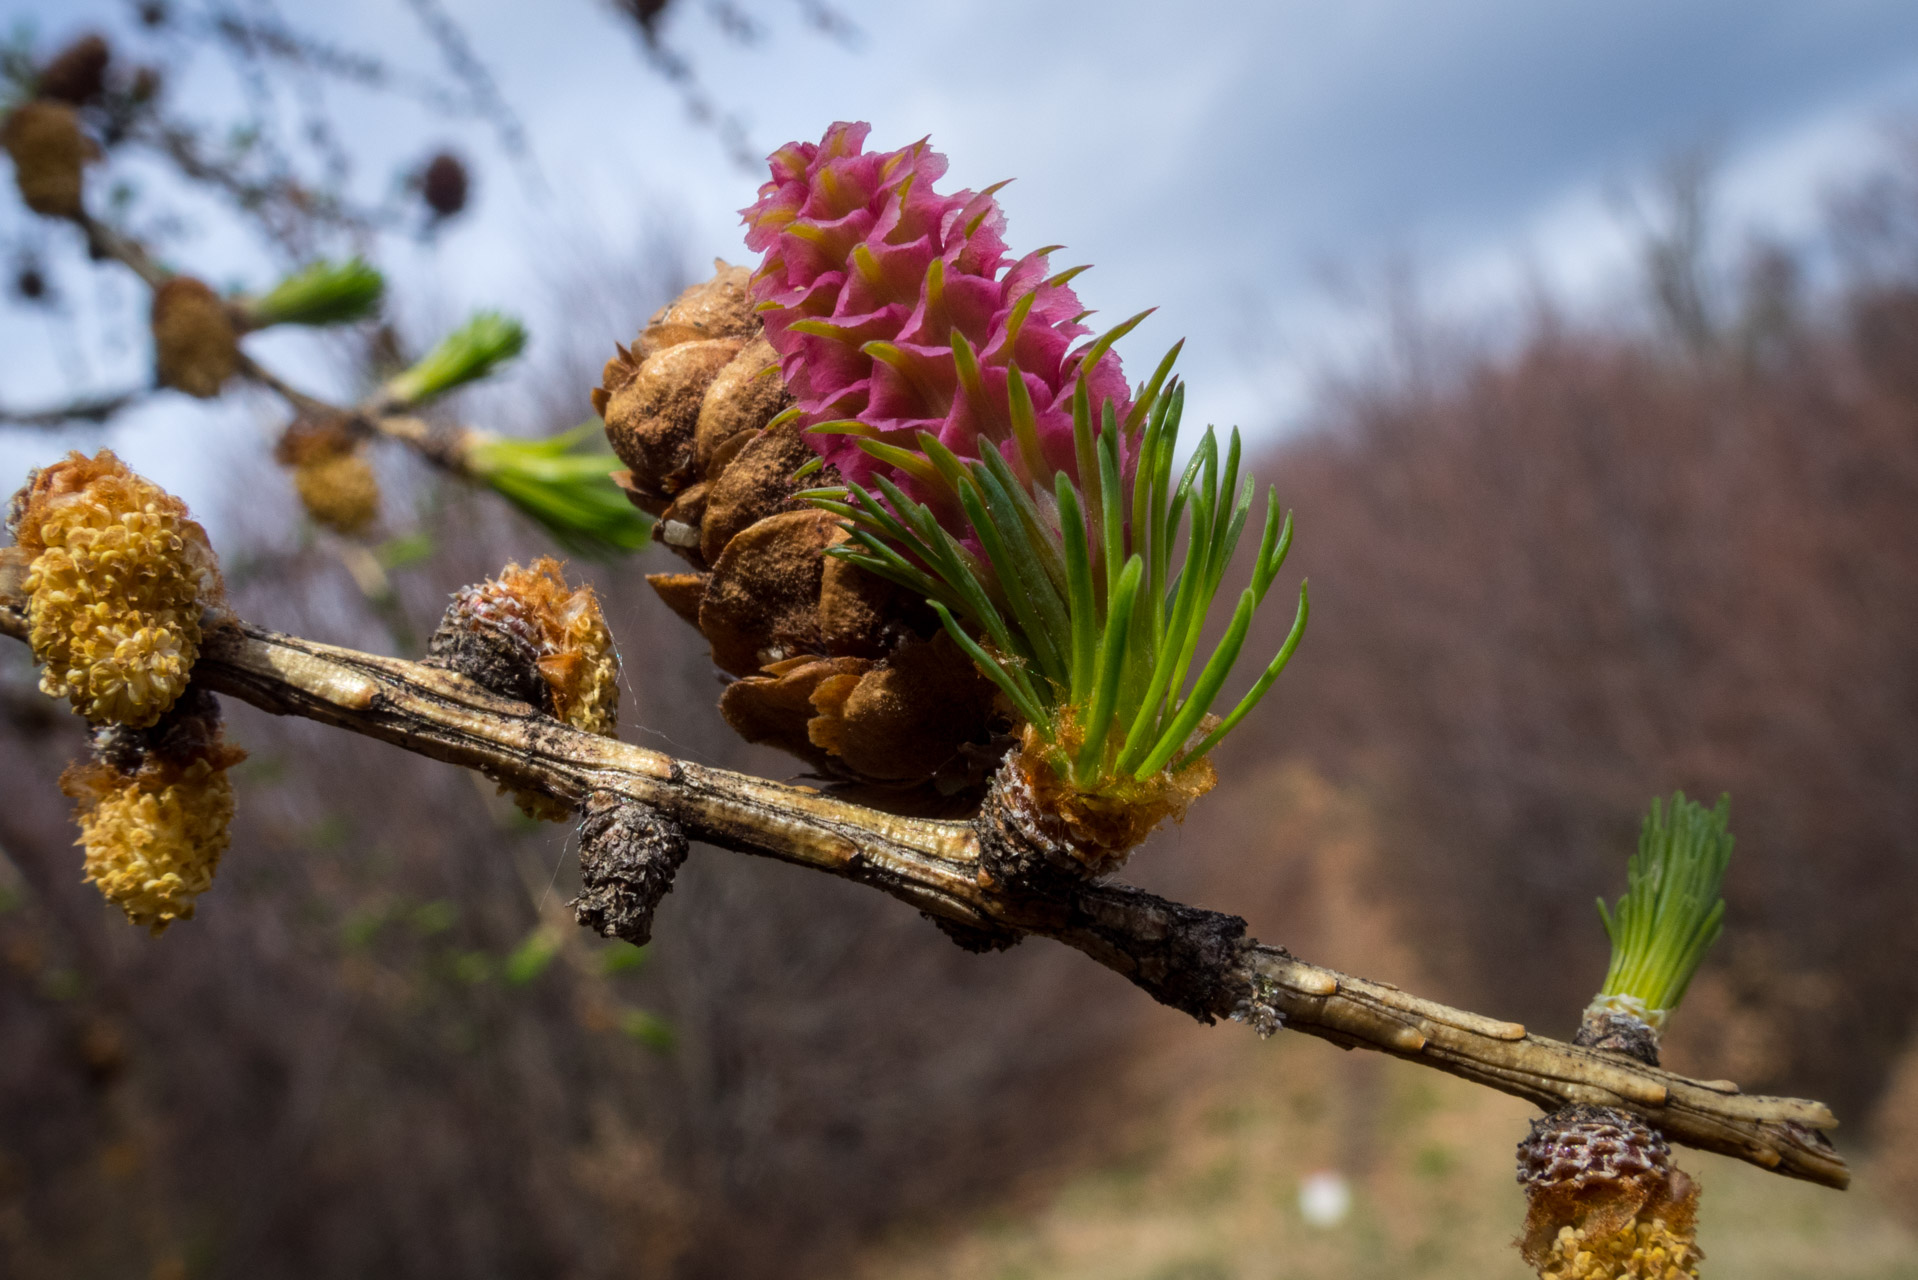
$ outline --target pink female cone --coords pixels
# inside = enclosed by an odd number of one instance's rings
[[[744,215],[748,246],[763,255],[751,289],[805,426],[853,419],[885,443],[918,452],[918,432],[930,432],[958,456],[978,458],[989,442],[1025,472],[1013,434],[1009,377],[1015,364],[1033,408],[1045,473],[1031,477],[1048,487],[1052,470],[1077,474],[1071,410],[1073,391],[1089,348],[1072,344],[1090,331],[1076,321],[1084,309],[1063,276],[1050,276],[1044,250],[1010,261],[1002,235],[1005,220],[991,189],[941,195],[933,189],[947,162],[923,141],[893,152],[864,152],[867,123],[832,125],[819,143],[789,143],[770,157],[771,178]],[[1133,404],[1119,357],[1104,349],[1084,372],[1095,422],[1107,404],[1122,422]],[[864,484],[882,465],[861,449],[852,435],[809,434],[814,448],[848,480]]]

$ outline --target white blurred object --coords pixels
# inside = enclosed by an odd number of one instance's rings
[[[1322,1170],[1309,1174],[1301,1183],[1298,1199],[1300,1213],[1309,1225],[1322,1228],[1336,1226],[1346,1218],[1351,1208],[1352,1196],[1348,1181],[1336,1171]]]

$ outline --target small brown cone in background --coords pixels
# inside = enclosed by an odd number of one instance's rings
[[[433,156],[420,172],[418,181],[421,197],[436,218],[442,220],[455,216],[465,209],[470,193],[470,181],[466,166],[458,157],[448,152],[440,152]]]
[[[1696,1280],[1702,1254],[1694,1243],[1698,1190],[1693,1180],[1672,1165],[1670,1149],[1663,1136],[1629,1111],[1575,1104],[1536,1121],[1518,1149],[1518,1179],[1525,1188],[1529,1207],[1523,1236],[1517,1243],[1524,1258],[1544,1280],[1613,1280],[1620,1277]]]
[[[915,596],[824,553],[846,537],[838,520],[795,497],[802,488],[837,481],[830,470],[802,480],[794,474],[817,458],[796,425],[774,421],[793,403],[748,297],[749,271],[718,261],[714,278],[688,288],[609,362],[592,402],[605,421],[609,444],[631,470],[615,476],[636,506],[659,518],[653,535],[685,560],[690,571],[649,575],[649,583],[673,611],[698,627],[711,645],[715,664],[738,679],[720,700],[723,717],[744,739],[784,748],[834,780],[872,787],[861,797],[880,806],[919,810],[941,805],[938,797],[975,798],[1005,740],[994,735],[1006,723],[989,682],[942,636],[934,614]]]
[[[209,286],[191,277],[179,276],[167,280],[155,290],[151,313],[157,379],[161,384],[200,398],[216,397],[225,381],[236,372],[238,365],[238,336],[227,307]]]
[[[0,142],[14,162],[16,183],[23,201],[35,214],[78,219],[83,215],[83,172],[85,164],[97,158],[99,151],[82,130],[79,117],[72,105],[37,99],[15,108],[0,126]]]
[[[303,417],[290,424],[275,447],[276,460],[291,470],[296,491],[310,519],[347,536],[364,531],[379,516],[380,488],[359,434],[345,418],[338,416]]]
[[[112,56],[107,42],[100,34],[90,33],[74,40],[53,56],[38,74],[36,89],[40,99],[62,102],[75,107],[85,106],[99,96],[105,87],[105,72]]]

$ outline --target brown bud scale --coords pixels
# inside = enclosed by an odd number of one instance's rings
[[[690,572],[652,574],[648,581],[670,609],[700,628],[719,667],[740,679],[722,695],[721,714],[746,740],[779,746],[839,784],[875,788],[861,793],[868,802],[903,811],[951,810],[950,797],[978,795],[1004,747],[1008,717],[997,707],[991,685],[941,635],[936,618],[920,598],[824,553],[846,538],[838,520],[796,497],[801,488],[837,481],[832,471],[794,478],[816,456],[796,426],[776,421],[793,401],[751,306],[746,269],[721,263],[712,279],[693,286],[655,315],[630,346],[618,348],[592,398],[614,450],[631,470],[614,475],[635,505],[659,518],[653,536],[685,560]]]

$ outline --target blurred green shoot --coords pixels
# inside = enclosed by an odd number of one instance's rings
[[[329,325],[361,320],[376,312],[384,294],[384,282],[380,273],[361,259],[355,258],[342,262],[318,260],[288,275],[266,294],[240,303],[250,327],[257,328],[278,324]]]
[[[589,439],[605,439],[597,419],[555,436],[534,440],[479,435],[464,455],[468,474],[495,490],[544,528],[571,554],[601,559],[636,550],[648,542],[652,520],[634,507],[608,476],[621,465],[612,452],[584,447]]]
[[[1095,425],[1083,376],[1073,402],[1077,476],[1043,466],[1034,413],[1015,368],[1010,378],[1014,450],[985,446],[982,460],[960,459],[930,434],[920,433],[917,453],[867,437],[859,444],[878,460],[911,475],[941,513],[909,497],[881,472],[874,493],[858,485],[805,492],[815,505],[845,517],[854,541],[828,551],[926,597],[953,640],[1054,747],[1054,765],[1076,789],[1101,791],[1145,781],[1167,769],[1176,774],[1205,755],[1255,707],[1290,661],[1310,614],[1303,583],[1291,631],[1256,682],[1221,721],[1206,720],[1247,640],[1254,614],[1286,560],[1293,524],[1269,489],[1258,552],[1224,633],[1207,661],[1195,667],[1198,647],[1253,504],[1256,485],[1240,473],[1241,441],[1234,430],[1224,451],[1210,428],[1175,485],[1173,469],[1183,404],[1183,385],[1166,381],[1177,347],[1173,348],[1122,427],[1109,404]],[[814,430],[853,430],[863,424],[827,424]],[[971,546],[948,528],[962,522]],[[1129,480],[1121,459],[1137,459]]]
[[[445,975],[455,981],[469,985],[476,985],[489,982],[496,976],[497,967],[494,957],[483,951],[467,949],[458,949],[442,953],[437,962]]]
[[[417,934],[428,937],[443,933],[452,928],[458,919],[458,910],[452,902],[443,899],[430,901],[419,906],[411,912],[408,922]]]
[[[1601,897],[1597,907],[1612,945],[1611,962],[1597,1004],[1612,996],[1643,1004],[1649,1025],[1660,1027],[1666,1015],[1677,1006],[1708,951],[1722,931],[1725,904],[1720,893],[1735,840],[1729,832],[1729,795],[1721,796],[1715,808],[1708,810],[1677,792],[1666,807],[1654,798],[1642,827],[1638,851],[1629,862],[1627,891],[1610,911]]]
[[[623,1012],[619,1021],[620,1030],[629,1038],[659,1053],[670,1052],[676,1045],[676,1035],[668,1022],[657,1015],[638,1009],[628,1009]]]
[[[522,351],[528,335],[519,321],[492,310],[475,314],[466,324],[442,340],[432,351],[408,369],[392,378],[384,387],[384,399],[391,405],[416,405],[465,384],[484,378]]]
[[[650,957],[649,948],[616,939],[600,952],[599,958],[600,972],[606,976],[636,972],[644,968]]]
[[[559,951],[561,941],[545,926],[535,928],[505,959],[501,972],[508,985],[524,986],[533,982],[545,972]]]
[[[373,553],[380,567],[390,572],[413,566],[430,558],[437,549],[435,541],[431,535],[421,530],[388,539],[373,549]]]
[[[341,923],[341,937],[343,945],[350,950],[363,950],[372,944],[389,919],[389,913],[384,909],[361,909],[353,912]]]

